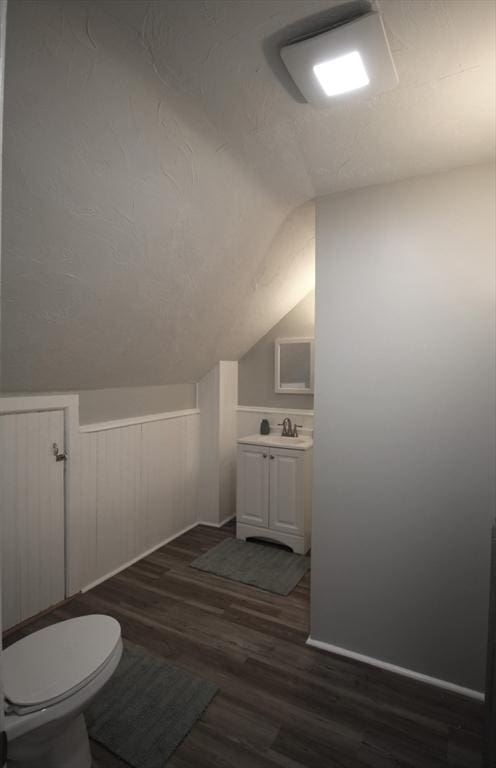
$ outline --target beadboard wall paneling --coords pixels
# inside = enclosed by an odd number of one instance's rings
[[[79,493],[79,513],[77,523],[77,540],[72,549],[72,558],[68,564],[71,572],[73,587],[72,591],[76,591],[82,586],[91,582],[96,578],[97,568],[97,476],[98,454],[97,446],[100,433],[82,433],[78,436],[80,465],[79,480],[80,484]]]
[[[143,490],[141,486],[142,470],[141,452],[142,426],[134,426],[99,433],[97,441],[97,569],[96,578],[101,577],[133,558],[145,549],[140,532],[139,518],[143,516]]]
[[[80,432],[80,487],[79,550],[74,560],[80,572],[74,574],[73,584],[83,589],[102,579],[170,539],[197,522],[197,483],[199,460],[199,413],[189,414],[110,429],[103,424],[101,431]]]
[[[57,513],[62,521],[60,540],[50,558],[50,567],[57,568],[66,563],[65,584],[55,592],[52,588],[52,577],[45,567],[34,588],[26,589],[22,617],[17,593],[13,602],[6,599],[4,609],[9,615],[8,626],[42,609],[28,601],[40,591],[50,592],[48,605],[75,593],[119,570],[202,520],[198,510],[198,478],[200,462],[200,414],[197,409],[148,415],[138,418],[80,426],[78,416],[78,395],[53,395],[0,396],[0,504],[2,509],[20,504],[33,509],[35,524],[29,525],[30,546],[35,554],[23,560],[22,568],[34,568],[52,534],[47,516],[37,512],[47,507],[49,516]],[[65,465],[65,515],[62,490],[58,506],[50,497],[48,485],[50,472],[57,471],[62,479]],[[17,535],[21,517],[16,512],[10,520],[3,520],[4,535]],[[68,462],[55,462],[51,446],[55,441],[68,452]],[[4,568],[22,567],[12,557],[15,547],[4,552],[3,560]],[[15,461],[14,446],[27,461]],[[53,422],[58,419],[58,433],[53,433]],[[18,586],[23,579],[16,577],[15,581]],[[65,516],[65,546],[63,524]],[[27,434],[28,424],[33,433]]]

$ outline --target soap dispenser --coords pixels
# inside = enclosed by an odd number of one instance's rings
[[[270,433],[270,425],[268,420],[264,418],[261,422],[260,427],[260,434],[265,435],[271,434]]]

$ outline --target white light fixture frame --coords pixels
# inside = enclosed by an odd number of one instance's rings
[[[292,78],[307,101],[315,107],[324,108],[344,100],[366,98],[396,87],[399,81],[381,16],[375,12],[370,12],[349,22],[317,35],[294,43],[282,48],[281,56]],[[347,90],[335,95],[327,95],[313,70],[315,66],[346,56],[356,51],[361,58],[369,83],[352,90]]]

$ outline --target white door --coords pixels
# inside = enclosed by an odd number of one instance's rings
[[[237,521],[260,527],[268,527],[269,505],[269,447],[246,445],[239,445],[238,450],[237,510]]]
[[[57,461],[52,446],[56,443],[60,454],[64,453],[64,413],[54,411],[0,415],[0,504],[2,531],[1,553],[2,561],[2,612],[4,630],[63,600],[65,593],[64,494],[64,460]]]
[[[270,448],[270,501],[269,526],[271,530],[300,535],[304,534],[304,501],[303,497],[304,479],[304,456],[302,452],[290,450]]]

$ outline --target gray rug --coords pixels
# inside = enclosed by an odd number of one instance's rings
[[[135,768],[163,768],[171,755],[189,732],[218,690],[215,685],[148,653],[142,648],[126,642],[121,661],[115,673],[85,713],[89,736]]]
[[[207,551],[191,563],[191,567],[281,595],[288,595],[310,568],[310,558],[271,546],[258,543],[247,542],[233,538],[229,538]]]

